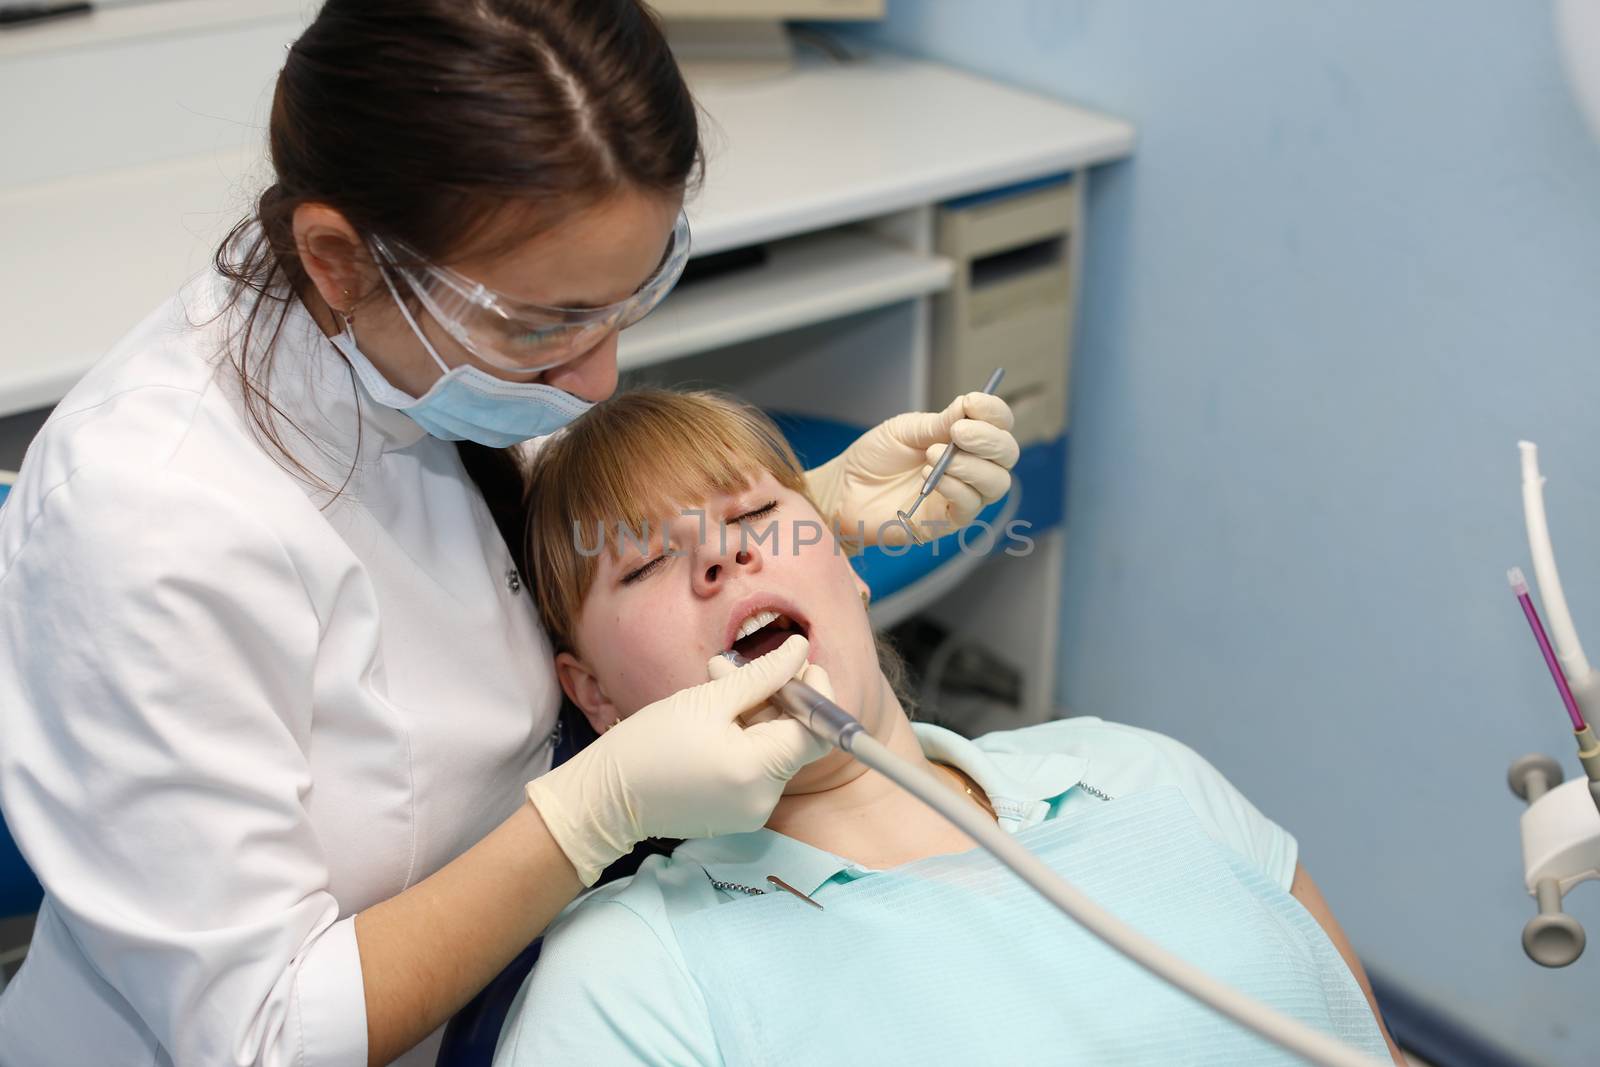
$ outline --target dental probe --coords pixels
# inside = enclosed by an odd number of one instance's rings
[[[897,517],[908,531],[912,531],[910,520],[922,502],[934,492],[949,466],[957,450],[956,445],[951,441],[934,465],[922,486],[919,495],[908,510],[897,511]],[[1004,375],[1004,368],[996,367],[981,392],[993,395]]]
[[[815,736],[841,749],[920,799],[991,854],[1043,897],[1114,950],[1212,1009],[1308,1061],[1326,1067],[1377,1067],[1381,1063],[1334,1038],[1242,993],[1164,949],[1077,890],[967,800],[954,794],[940,779],[893,754],[863,728],[854,717],[811,686],[797,679],[789,681],[775,694],[776,704]],[[749,662],[735,650],[722,653],[736,667]]]

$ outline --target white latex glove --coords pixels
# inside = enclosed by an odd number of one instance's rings
[[[712,658],[707,672],[722,675],[651,704],[617,724],[566,763],[529,783],[525,792],[586,885],[592,885],[607,866],[647,837],[691,838],[758,829],[768,819],[786,783],[800,768],[824,754],[828,748],[788,716],[742,728],[739,717],[764,705],[782,684],[804,672],[809,644],[797,633],[777,649],[743,667],[721,673],[721,656]]]
[[[854,539],[863,525],[867,544],[903,545],[912,538],[896,517],[898,510],[909,509],[946,444],[952,440],[959,449],[934,493],[922,504],[912,519],[920,539],[927,541],[951,533],[969,524],[982,508],[1003,496],[1010,486],[1009,470],[1018,459],[1019,447],[1010,432],[1014,416],[1000,397],[973,391],[955,399],[943,412],[899,414],[865,433],[836,458],[806,473],[811,496],[824,518],[839,525],[846,540]]]

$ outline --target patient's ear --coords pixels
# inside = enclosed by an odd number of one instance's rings
[[[581,710],[596,733],[601,733],[621,719],[618,711],[605,695],[595,675],[583,662],[570,652],[562,651],[555,658],[556,672],[563,690],[571,701]]]

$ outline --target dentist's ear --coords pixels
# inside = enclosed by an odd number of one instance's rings
[[[595,675],[585,664],[570,652],[562,651],[555,658],[556,673],[562,688],[566,695],[584,714],[587,720],[596,733],[602,733],[620,721],[620,714],[603,692]]]
[[[293,213],[292,224],[294,238],[301,266],[321,296],[331,308],[347,313],[374,291],[382,288],[382,282],[357,231],[339,211],[324,203],[312,202],[299,205]]]

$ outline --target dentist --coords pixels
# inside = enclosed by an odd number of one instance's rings
[[[531,594],[505,539],[521,496],[517,445],[560,428],[616,388],[616,333],[645,315],[672,289],[690,250],[681,204],[700,167],[695,107],[654,20],[635,0],[330,0],[285,57],[270,116],[273,181],[205,273],[137,325],[59,405],[31,448],[0,520],[0,806],[47,892],[28,959],[0,1002],[0,1066],[432,1064],[440,1026],[609,864],[646,836],[687,837],[755,829],[765,821],[788,777],[820,751],[795,722],[736,724],[804,664],[803,638],[735,673],[652,704],[558,770],[549,770],[560,693]],[[825,513],[875,531],[915,492],[931,453],[953,437],[965,450],[921,516],[960,525],[1005,490],[1016,449],[1004,403],[972,394],[942,413],[890,419],[809,479]]]

